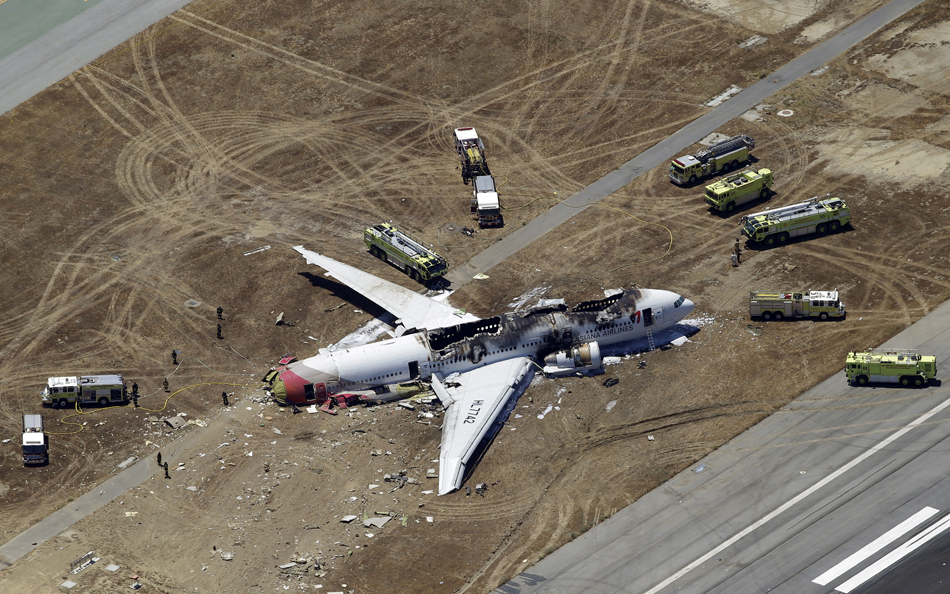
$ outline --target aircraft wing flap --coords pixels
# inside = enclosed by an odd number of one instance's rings
[[[294,247],[309,263],[323,268],[336,280],[364,296],[402,320],[402,324],[407,328],[431,329],[454,325],[480,319],[473,315],[460,312],[448,304],[420,294],[353,267],[306,249],[302,245]]]
[[[467,465],[472,455],[502,413],[506,415],[510,410],[507,405],[513,405],[533,376],[534,364],[528,356],[498,362],[461,374],[456,382],[448,383],[433,376],[432,385],[443,404],[447,407],[443,424],[440,456],[439,495],[444,495],[458,489],[461,485]]]

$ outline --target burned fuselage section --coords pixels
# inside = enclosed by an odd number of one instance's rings
[[[532,356],[539,362],[549,355],[581,343],[590,342],[585,337],[592,335],[602,336],[610,343],[625,339],[620,336],[633,330],[640,317],[638,303],[641,291],[634,289],[613,291],[604,299],[584,302],[570,309],[564,304],[534,308],[523,312],[505,314],[485,319],[429,331],[426,335],[432,352],[433,372],[442,369],[457,369],[459,364],[478,366],[517,356]]]

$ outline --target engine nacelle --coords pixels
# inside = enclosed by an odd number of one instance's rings
[[[573,346],[566,350],[553,353],[545,357],[543,371],[545,375],[554,377],[558,376],[580,374],[602,371],[602,358],[598,342],[591,342]]]

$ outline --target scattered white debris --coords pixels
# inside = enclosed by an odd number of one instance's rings
[[[5,444],[10,442],[12,440],[10,439],[6,439],[2,440],[2,444],[3,443]]]
[[[421,494],[426,494],[426,495],[434,493],[434,491],[432,490],[424,490],[426,491],[422,491]]]
[[[243,252],[243,255],[246,256],[262,252],[266,250],[270,249],[271,245],[266,245],[266,246]]]
[[[361,327],[327,348],[331,352],[341,350],[373,342],[388,331],[393,329],[379,318],[374,318]]]
[[[339,520],[343,523],[349,523],[359,518],[355,515],[345,515]]]
[[[621,363],[622,358],[618,356],[607,356],[602,358],[603,365],[616,365]]]
[[[691,342],[687,337],[683,335],[679,335],[679,336],[675,338],[670,342],[675,346],[681,346],[687,342]]]
[[[793,115],[794,113],[793,111],[788,109],[784,109],[777,112],[776,116],[777,115],[781,117],[789,117]]]
[[[606,406],[606,411],[609,412],[614,408],[618,401],[614,400],[609,402],[608,402]]]
[[[296,567],[296,563],[294,562],[289,562],[291,563],[286,563],[278,566],[278,568],[284,570]]]
[[[306,408],[306,412],[313,414],[318,412],[318,409],[316,405],[312,405],[312,406]]]
[[[706,468],[704,464],[702,464],[697,467],[694,470],[695,473],[699,473],[703,472]]]
[[[426,519],[427,523],[431,523],[430,524],[434,522],[434,517],[430,516],[427,516]]]
[[[553,410],[553,405],[549,404],[545,410],[541,413],[537,415],[538,420],[539,419],[544,419],[544,418],[547,414]]]
[[[508,307],[517,310],[533,299],[538,298],[546,292],[550,287],[544,285],[532,289],[523,294],[507,305]]]
[[[649,435],[647,439],[649,440],[647,441],[655,441],[655,437],[653,435]]]
[[[475,275],[472,277],[476,280],[485,280],[489,278],[488,276],[483,273],[479,273]]]
[[[253,451],[249,451],[246,455],[248,457],[252,457],[253,455]]]
[[[398,405],[399,406],[408,410],[415,410],[415,406],[408,402],[399,402]]]
[[[367,528],[372,527],[380,529],[393,518],[389,516],[381,516],[367,519],[363,521],[363,526]]]
[[[728,89],[705,104],[708,107],[715,107],[723,103],[730,98],[735,95],[739,93],[742,89],[735,85],[731,85]]]
[[[199,489],[195,486],[189,486],[185,489],[194,492],[195,492]]]
[[[282,432],[278,429],[275,427],[271,430],[273,430],[274,434],[278,435],[282,435]]]
[[[716,321],[714,317],[710,316],[704,316],[704,317],[685,319],[680,321],[679,323],[688,326],[701,328],[702,327],[713,323]]]
[[[819,76],[829,70],[829,67],[830,66],[826,65],[816,70],[811,73],[811,76]]]
[[[121,568],[120,567],[119,565],[114,564],[110,564],[103,569],[107,570],[105,571],[114,572]]]
[[[766,42],[767,38],[758,35],[754,35],[737,46],[747,49]]]
[[[118,468],[123,468],[123,469],[130,465],[135,461],[135,457],[134,456],[125,460],[117,465]]]
[[[230,552],[222,552],[221,555],[221,559],[225,561],[229,561],[233,560],[234,556],[234,554]]]

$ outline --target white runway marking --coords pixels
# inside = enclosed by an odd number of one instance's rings
[[[813,583],[825,586],[847,572],[937,513],[938,510],[930,507],[926,507],[921,510],[858,551],[816,578]]]
[[[717,555],[727,548],[819,490],[857,465],[895,441],[915,427],[923,423],[937,413],[950,406],[950,398],[897,431],[800,494],[713,549],[681,570],[677,572],[644,594],[656,594],[664,588]]]
[[[948,515],[909,541],[903,544],[890,553],[835,589],[835,590],[846,594],[906,556],[950,527],[950,515]]]

